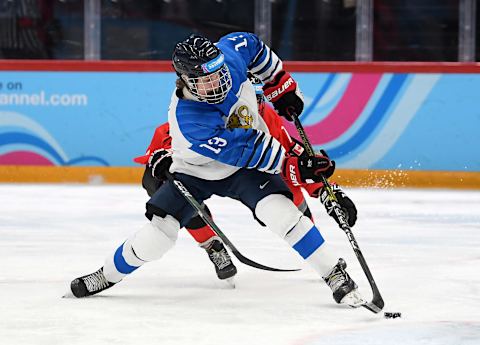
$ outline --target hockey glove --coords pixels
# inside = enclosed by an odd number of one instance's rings
[[[312,157],[308,156],[302,157],[287,155],[283,163],[282,174],[285,180],[290,181],[295,186],[299,186],[303,183],[312,183],[321,182],[322,178],[321,177],[322,173],[327,178],[331,176],[335,169],[335,162],[330,160],[327,156],[318,154]]]
[[[271,102],[278,113],[289,121],[294,121],[290,114],[294,113],[300,115],[303,110],[304,104],[303,96],[297,84],[288,72],[282,70],[275,75],[274,79],[263,86],[264,94],[267,100]]]
[[[296,139],[294,138],[290,138],[291,142],[291,144],[290,148],[287,153],[290,155],[300,157],[306,157],[308,156],[306,151],[302,143]]]
[[[172,162],[172,149],[158,149],[151,154],[147,165],[151,168],[152,174],[154,177],[162,180],[166,180],[166,173],[169,169]]]
[[[353,202],[343,191],[338,185],[332,184],[331,186],[333,193],[337,199],[338,203],[340,206],[344,216],[347,223],[350,227],[354,226],[357,219],[357,210]],[[325,207],[328,215],[334,218],[337,223],[341,226],[341,223],[334,209],[332,202],[326,189],[322,188],[320,192],[320,200]]]

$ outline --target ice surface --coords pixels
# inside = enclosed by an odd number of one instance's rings
[[[159,261],[147,264],[122,282],[100,295],[85,299],[61,299],[70,281],[77,276],[92,272],[101,266],[106,255],[116,248],[128,235],[143,225],[146,194],[137,186],[35,185],[0,185],[0,344],[141,344],[217,344],[228,345],[245,344],[305,345],[372,344],[480,345],[480,192],[462,191],[352,189],[347,192],[357,204],[359,217],[354,233],[386,302],[385,311],[402,312],[402,319],[387,320],[364,309],[349,309],[335,304],[328,289],[314,272],[280,239],[255,223],[248,210],[238,202],[216,197],[208,201],[216,222],[243,254],[260,263],[281,268],[303,268],[297,273],[274,273],[257,270],[237,263],[236,289],[229,289],[217,280],[213,267],[203,250],[182,230],[175,248]],[[370,297],[369,286],[345,236],[325,213],[318,200],[308,199],[321,232],[348,263],[350,272],[366,297]]]

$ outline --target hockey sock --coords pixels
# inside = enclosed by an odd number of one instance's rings
[[[186,229],[195,240],[200,244],[205,242],[217,234],[202,220],[200,216],[196,216],[187,224]]]
[[[120,245],[114,253],[113,256],[109,256],[106,260],[104,266],[104,274],[107,280],[111,282],[116,283],[123,279],[126,275],[131,273],[146,262],[137,257],[131,245],[131,240],[128,240],[121,245]]]
[[[116,283],[123,279],[126,275],[131,273],[146,262],[155,260],[160,258],[169,250],[173,247],[178,236],[179,222],[173,217],[168,215],[164,218],[153,215],[152,221],[146,224],[137,232],[121,245],[111,256],[107,257],[104,267],[104,274],[107,280],[111,282]]]
[[[302,216],[299,221],[286,236],[285,239],[292,247],[304,259],[323,277],[336,265],[338,258],[333,254],[331,249],[317,228],[308,217]]]
[[[289,245],[301,255],[322,277],[329,272],[336,263],[338,258],[332,252],[330,246],[326,244],[325,240],[317,228],[310,219],[302,214],[293,203],[293,202],[283,195],[275,194],[266,197],[258,202],[255,211],[257,217],[269,227],[273,231],[286,240]]]

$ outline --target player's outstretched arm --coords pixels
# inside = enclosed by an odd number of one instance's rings
[[[353,202],[337,184],[331,183],[332,189],[342,210],[343,211],[349,226],[354,226],[357,218],[357,210]],[[323,183],[317,183],[307,184],[305,182],[302,186],[308,193],[311,197],[318,198],[326,208],[327,214],[334,218],[337,223],[340,224],[338,217],[334,211],[332,203],[328,196],[328,192],[323,187]],[[308,157],[302,143],[298,142],[296,139],[292,138],[292,147],[288,153],[291,156],[296,156],[300,158]],[[332,176],[335,169],[335,161],[331,160],[331,166],[328,171],[322,172],[327,179]],[[320,150],[321,155],[327,158],[329,157],[325,150]]]
[[[288,120],[294,121],[290,114],[294,112],[299,115],[303,112],[304,102],[303,96],[298,85],[288,71],[284,70],[282,61],[279,56],[255,34],[244,32],[235,32],[222,37],[219,43],[222,49],[233,50],[242,57],[250,73],[259,78],[264,84],[263,88],[266,99],[272,103],[279,114]]]
[[[265,83],[263,88],[266,99],[272,103],[278,114],[285,118],[289,121],[293,121],[291,113],[299,114],[303,111],[304,105],[304,100],[303,95],[297,83],[289,73],[281,69],[270,82]]]
[[[300,186],[304,184],[317,183],[322,179],[321,175],[322,175],[328,178],[332,175],[335,169],[334,161],[330,160],[327,155],[317,154],[314,156],[299,156],[289,154],[288,153],[283,162],[282,173],[284,179],[291,182],[295,186]]]

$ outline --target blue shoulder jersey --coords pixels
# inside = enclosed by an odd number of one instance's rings
[[[204,179],[211,180],[226,178],[241,168],[257,169],[264,172],[276,174],[280,172],[285,153],[280,143],[269,134],[268,128],[258,112],[255,91],[247,76],[248,70],[267,83],[282,67],[282,63],[273,51],[268,47],[254,34],[242,32],[225,35],[216,45],[223,53],[232,78],[232,87],[224,101],[219,104],[211,104],[197,101],[185,90],[186,98],[180,99],[173,93],[169,110],[170,135],[172,136],[173,162],[170,171],[184,173]]]

